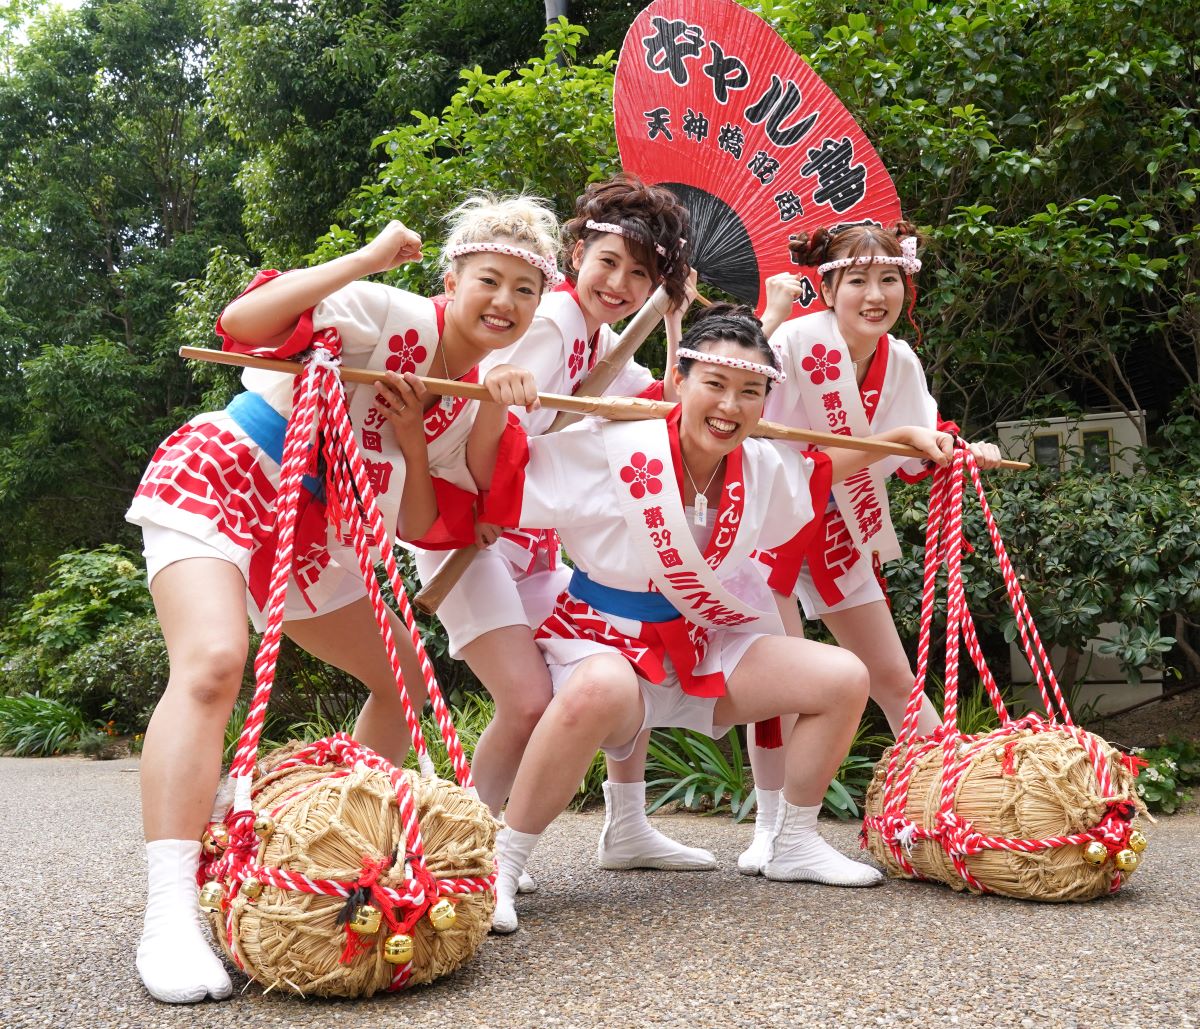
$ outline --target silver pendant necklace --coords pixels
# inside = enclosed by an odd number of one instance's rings
[[[721,462],[719,460],[703,490],[699,489],[686,463],[681,458],[681,462],[695,493],[695,503],[694,524],[698,527],[706,527],[708,506],[707,491],[721,466]]]

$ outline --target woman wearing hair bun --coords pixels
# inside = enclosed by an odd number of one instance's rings
[[[517,405],[511,412],[530,436],[545,433],[556,413],[522,406],[537,392],[573,395],[598,361],[607,357],[618,341],[611,325],[639,311],[660,284],[671,303],[683,303],[689,270],[687,262],[688,213],[671,192],[628,175],[590,184],[577,199],[574,216],[564,225],[567,280],[542,298],[531,326],[519,341],[486,357],[480,366],[505,389],[500,398]],[[497,704],[494,718],[479,740],[473,755],[473,772],[480,796],[498,815],[507,797],[529,738],[551,698],[551,678],[533,637],[569,580],[569,571],[558,559],[558,540],[554,532],[482,528],[480,542],[486,546],[439,607],[438,615],[448,634],[451,655],[466,661]],[[605,868],[705,869],[717,865],[710,851],[684,845],[661,834],[646,818],[644,777],[647,739],[643,738],[626,761],[610,761],[604,789],[606,818],[598,844],[598,862]],[[605,391],[608,395],[637,395],[653,384],[650,372],[632,360]],[[431,553],[418,556],[418,569],[424,578],[436,572],[442,558]],[[481,418],[497,424],[506,416],[504,407],[484,411]],[[530,892],[536,885],[525,875],[521,891]]]
[[[220,772],[224,730],[241,684],[248,648],[247,613],[262,625],[277,533],[273,509],[279,484],[283,434],[292,408],[293,376],[247,369],[242,392],[225,411],[200,415],[163,441],[142,480],[126,518],[142,527],[149,582],[170,659],[169,682],[148,726],[141,762],[142,803],[148,865],[148,901],[136,965],[148,991],[162,1002],[187,1003],[230,995],[230,978],[208,945],[198,920],[196,878],[202,832],[209,818]],[[477,402],[426,396],[416,375],[477,380],[480,359],[517,339],[529,328],[543,290],[556,282],[557,226],[551,210],[531,199],[479,197],[457,209],[446,251],[445,297],[433,300],[364,279],[421,257],[421,237],[395,221],[363,248],[320,265],[283,274],[263,271],[225,310],[215,327],[226,349],[275,359],[297,356],[318,341],[350,367],[387,368],[386,381],[346,389],[350,417],[385,518],[397,536],[425,539],[432,533],[451,543],[473,539],[475,494],[465,452]],[[303,649],[363,680],[370,692],[354,736],[399,766],[409,746],[403,707],[353,552],[342,555],[328,534],[321,493],[303,492],[283,630]],[[407,633],[393,614],[396,645],[414,707],[423,704],[423,677]]]
[[[908,343],[890,334],[906,305],[916,299],[913,277],[920,268],[915,229],[903,221],[890,230],[872,223],[824,229],[794,237],[790,246],[796,264],[818,267],[826,310],[786,321],[770,336],[790,379],[785,387],[774,392],[765,415],[773,421],[801,428],[865,435],[908,423],[957,432],[957,426],[940,418],[919,360]],[[793,590],[784,585],[789,632],[804,633],[792,596],[798,597],[807,618],[820,618],[840,644],[864,661],[870,674],[870,695],[881,707],[894,734],[900,729],[915,678],[895,627],[884,592],[881,564],[900,555],[890,521],[885,481],[893,474],[914,482],[930,474],[930,467],[917,459],[888,458],[834,490],[822,540],[812,548]],[[768,860],[783,776],[781,751],[769,746],[751,746],[758,805],[754,841],[738,860],[740,872],[759,875]],[[778,319],[791,307],[788,275],[781,278],[769,316]],[[1001,457],[995,445],[980,442],[970,447],[981,468],[995,467]],[[941,721],[931,702],[925,697],[918,722],[921,734],[931,732]],[[773,572],[772,585],[781,585]]]

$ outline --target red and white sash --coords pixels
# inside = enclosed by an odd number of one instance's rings
[[[749,556],[753,542],[737,538],[746,500],[741,447],[729,455],[726,462],[725,481],[712,535],[705,553],[701,553],[692,536],[683,507],[679,477],[682,466],[678,454],[678,408],[668,422],[612,422],[605,425],[602,432],[610,468],[619,485],[617,489],[621,513],[652,583],[690,623],[709,628],[761,628],[762,618],[770,624],[775,613],[759,611],[734,595],[719,579],[714,570],[730,559],[735,568]]]
[[[796,385],[810,425],[840,435],[866,436],[871,433],[870,416],[880,396],[877,383],[866,396],[860,392],[847,346],[831,313],[824,311],[825,317],[816,316],[802,320],[803,330],[795,336]],[[814,577],[820,587],[822,577],[833,580],[821,590],[828,600],[829,584],[840,594],[850,571],[863,553],[881,563],[900,557],[901,551],[891,520],[884,478],[875,467],[867,467],[833,486],[832,492],[839,517],[830,517],[825,524],[826,536],[822,549],[824,577],[813,562]],[[881,368],[886,361],[886,336],[879,341],[885,352],[875,354]]]

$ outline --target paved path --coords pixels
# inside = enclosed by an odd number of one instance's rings
[[[0,1027],[200,1026],[215,1029],[267,1026],[465,1029],[480,1026],[958,1026],[1180,1029],[1199,1025],[1200,816],[1172,817],[1154,828],[1146,866],[1118,896],[1088,905],[1053,906],[959,895],[939,886],[896,882],[865,892],[769,883],[736,875],[734,860],[749,831],[725,818],[663,817],[668,832],[716,851],[723,867],[711,873],[615,873],[596,870],[592,854],[601,819],[595,814],[563,816],[552,828],[530,864],[543,890],[518,902],[523,928],[513,937],[489,940],[471,964],[443,982],[402,995],[355,1002],[306,1001],[249,988],[225,1003],[182,1008],[158,1004],[143,993],[131,959],[140,925],[144,873],[138,814],[136,762],[0,759],[0,927]],[[848,852],[854,847],[854,827],[828,822],[826,835]]]

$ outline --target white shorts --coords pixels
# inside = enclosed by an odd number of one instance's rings
[[[248,576],[250,552],[245,550],[245,562],[233,561],[228,553],[184,532],[155,525],[143,525],[142,530],[148,583],[152,584],[156,574],[169,565],[189,558],[211,558],[224,561],[238,567],[244,579]],[[321,576],[335,576],[333,592],[314,612],[303,598],[294,577],[290,577],[284,610],[284,621],[304,620],[329,613],[367,596],[366,586],[357,572],[352,574],[339,565],[331,564]],[[266,626],[266,616],[247,591],[246,598],[247,612],[257,632],[262,632]]]
[[[539,554],[539,564],[529,575],[506,554],[508,546],[520,551],[519,559],[528,562],[529,554],[517,545],[501,540],[489,548],[479,552],[463,576],[438,607],[437,614],[447,633],[450,657],[459,659],[463,648],[489,631],[510,626],[524,626],[535,630],[551,613],[558,595],[566,588],[571,572],[559,562],[554,569],[546,569],[544,555]],[[427,584],[448,555],[446,551],[416,551],[416,563],[422,582]]]
[[[644,715],[641,726],[629,740],[622,744],[602,748],[608,757],[618,761],[628,758],[633,752],[639,735],[648,728],[677,727],[693,730],[715,739],[723,738],[732,725],[714,724],[714,709],[718,698],[692,696],[681,689],[673,666],[668,659],[665,664],[667,674],[663,682],[656,685],[638,675],[638,682],[644,707]],[[766,633],[722,632],[719,641],[719,666],[726,679],[730,677],[752,644]],[[597,643],[591,643],[592,651],[566,664],[549,664],[554,692],[559,692],[583,662],[599,653],[620,653],[613,648]]]
[[[882,588],[866,562],[866,558],[861,558],[868,572],[865,579],[859,584],[851,588],[841,601],[831,605],[825,603],[813,581],[807,562],[802,568],[796,584],[795,594],[801,603],[805,618],[809,620],[820,619],[824,614],[846,610],[885,599]]]

